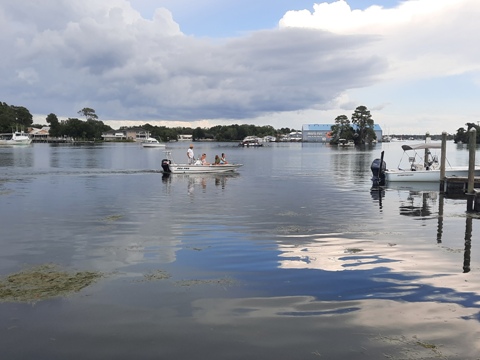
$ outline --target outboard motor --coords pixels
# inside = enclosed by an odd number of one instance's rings
[[[386,164],[383,160],[383,151],[381,159],[376,159],[372,162],[371,166],[371,170],[373,175],[371,181],[372,179],[372,183],[373,187],[385,186],[385,176]]]
[[[162,166],[164,174],[165,173],[171,173],[171,171],[169,165],[171,164],[171,160],[167,159],[163,159],[162,162],[161,166]]]

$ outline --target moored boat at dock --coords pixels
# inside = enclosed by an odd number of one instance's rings
[[[15,131],[15,132],[3,134],[0,134],[0,145],[28,145],[32,143],[32,139],[30,138],[28,134],[27,134],[22,131]]]
[[[430,150],[433,149],[441,149],[441,143],[433,143],[427,142],[422,144],[410,145],[401,145],[404,152],[397,169],[389,169],[384,165],[383,174],[386,182],[440,182],[441,167],[437,155],[433,155]],[[468,166],[452,166],[445,164],[445,177],[468,177],[469,170]],[[372,164],[372,171],[375,178],[380,167],[379,163],[374,165],[375,161]],[[475,165],[474,176],[480,176],[480,167]],[[402,159],[407,156],[408,163],[402,167]],[[416,150],[422,150],[424,154],[423,158]]]

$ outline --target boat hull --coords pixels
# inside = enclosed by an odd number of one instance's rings
[[[239,144],[239,146],[246,147],[263,147],[263,144],[259,143],[252,143],[254,142],[247,143],[243,143],[243,142]]]
[[[385,170],[385,178],[387,182],[440,182],[440,169],[435,170],[419,170],[415,171],[407,170]],[[445,177],[451,177],[455,176],[460,177],[468,177],[468,167],[454,167],[445,170]],[[475,170],[475,176],[480,176],[480,168],[476,167]]]
[[[147,148],[165,148],[166,146],[165,144],[159,143],[142,143],[142,147]]]
[[[234,164],[212,165],[199,165],[177,164],[169,164],[170,173],[175,174],[191,174],[214,173],[219,173],[232,172],[244,165],[240,164]],[[166,171],[162,171],[166,173]]]
[[[32,143],[32,139],[20,139],[16,140],[0,140],[0,145],[29,145]]]

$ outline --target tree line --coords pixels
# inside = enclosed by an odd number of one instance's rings
[[[239,141],[248,136],[256,136],[261,137],[270,136],[279,137],[277,136],[288,134],[295,130],[288,128],[275,129],[271,126],[259,126],[248,124],[219,125],[209,128],[196,128],[182,127],[170,128],[163,126],[154,126],[147,124],[142,126],[142,128],[149,132],[154,137],[163,141],[175,140],[178,139],[179,135],[192,135],[192,140],[208,139],[218,141]]]
[[[277,137],[288,134],[296,129],[285,128],[277,129],[269,125],[259,126],[248,124],[219,125],[208,128],[202,128],[154,126],[148,123],[144,125],[133,127],[124,127],[120,129],[142,129],[149,132],[151,136],[163,141],[177,140],[180,135],[192,135],[192,140],[208,139],[219,141],[239,141],[248,136],[256,136],[261,137],[270,136]],[[49,136],[57,138],[64,137],[87,140],[102,140],[102,134],[113,129],[99,120],[95,110],[87,106],[77,112],[84,120],[77,118],[70,118],[60,121],[55,114],[51,113],[45,118],[50,127]],[[338,139],[354,140],[356,144],[368,143],[376,139],[373,120],[369,110],[364,106],[359,106],[355,110],[350,119],[345,115],[337,116],[331,130],[331,143],[338,143]],[[9,132],[19,128],[25,130],[29,127],[41,127],[41,125],[34,125],[32,116],[26,107],[9,105],[5,103],[0,103],[0,132]]]
[[[219,141],[239,141],[248,136],[254,136],[263,137],[267,135],[277,137],[288,134],[296,129],[287,128],[275,129],[271,126],[259,126],[248,124],[219,125],[209,128],[200,128],[155,126],[148,124],[129,128],[142,129],[147,131],[154,137],[162,141],[178,140],[179,135],[192,135],[193,140],[208,139]],[[113,130],[110,126],[100,121],[94,109],[86,107],[78,111],[78,114],[85,118],[85,121],[75,118],[59,121],[56,115],[52,113],[47,116],[46,120],[50,127],[50,137],[67,137],[76,139],[95,140],[102,140],[102,133]],[[356,108],[350,119],[345,115],[340,115],[335,118],[335,123],[331,128],[331,143],[338,143],[338,139],[354,140],[356,144],[363,144],[372,142],[376,137],[374,129],[374,121],[370,112],[364,105]],[[33,118],[28,109],[22,106],[9,105],[4,102],[0,102],[0,132],[4,133],[19,130],[26,130],[30,127],[42,128],[40,124],[33,124]],[[469,129],[476,128],[476,144],[480,143],[480,125],[472,123],[466,123],[467,130],[462,126],[453,137],[455,143],[468,143]]]
[[[151,136],[163,141],[177,140],[180,135],[192,135],[193,140],[208,139],[219,141],[237,141],[241,140],[247,136],[256,136],[263,137],[268,135],[273,136],[278,136],[288,134],[295,130],[288,128],[275,129],[271,126],[241,125],[236,124],[223,126],[222,125],[206,128],[175,127],[171,128],[164,126],[154,126],[148,123],[143,125],[132,127],[123,127],[119,130],[130,129],[142,129],[149,132]],[[69,118],[66,120],[59,120],[56,114],[52,113],[46,116],[46,121],[50,128],[49,132],[49,136],[56,138],[60,138],[64,137],[76,139],[89,140],[101,140],[103,133],[114,130],[109,126],[100,121],[94,109],[86,107],[77,112],[84,120],[77,118]],[[0,132],[11,132],[17,129],[26,131],[30,127],[40,128],[43,126],[38,124],[33,124],[33,118],[29,110],[24,107],[9,105],[5,103],[0,103]]]

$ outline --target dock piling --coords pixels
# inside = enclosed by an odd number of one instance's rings
[[[440,191],[442,194],[445,190],[445,176],[446,156],[446,144],[447,134],[446,132],[442,132],[441,152],[440,165]]]
[[[467,197],[467,211],[472,212],[474,207],[473,205],[475,197],[474,185],[475,177],[475,163],[476,141],[476,129],[472,127],[469,131],[469,163],[468,174]]]

